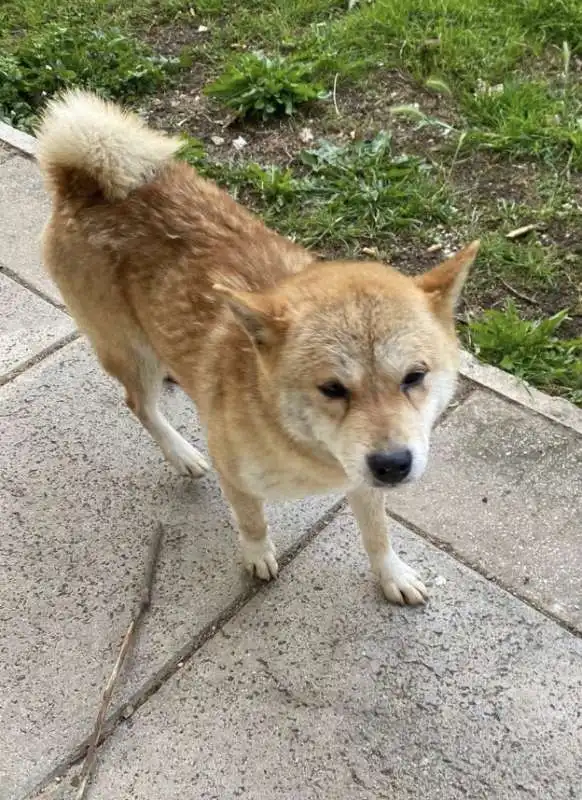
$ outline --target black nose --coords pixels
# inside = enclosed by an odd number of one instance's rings
[[[399,483],[407,477],[411,470],[413,460],[411,451],[408,448],[391,452],[377,452],[370,454],[367,458],[367,462],[370,470],[375,479],[383,484],[392,485]]]

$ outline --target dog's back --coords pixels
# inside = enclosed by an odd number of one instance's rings
[[[74,91],[49,104],[38,133],[38,160],[53,201],[53,212],[43,235],[44,262],[81,328],[85,330],[106,365],[113,361],[108,353],[119,349],[118,339],[146,342],[166,361],[175,361],[175,343],[187,341],[189,350],[198,353],[197,365],[211,330],[225,312],[212,287],[216,284],[244,291],[269,289],[313,260],[308,252],[272,231],[211,182],[200,177],[189,165],[175,159],[180,141],[146,127],[139,118],[90,94]]]
[[[149,128],[135,115],[85,92],[75,91],[49,103],[38,133],[38,160],[60,221],[85,236],[85,245],[97,244],[131,259],[132,250],[139,249],[138,259],[143,265],[152,250],[160,255],[159,249],[167,244],[175,260],[176,254],[198,259],[206,269],[200,270],[199,279],[211,269],[213,260],[225,267],[212,272],[208,282],[232,283],[233,288],[260,289],[278,283],[287,273],[295,271],[311,260],[304,250],[271,231],[211,182],[203,179],[190,166],[174,159],[181,145],[179,140]]]

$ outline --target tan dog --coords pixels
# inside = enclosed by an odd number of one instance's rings
[[[422,603],[427,591],[416,575],[392,550],[384,507],[384,488],[420,477],[426,466],[430,429],[453,395],[458,357],[452,311],[478,247],[478,242],[415,280],[379,263],[318,263],[310,253],[268,229],[220,189],[174,158],[180,142],[146,128],[140,120],[90,95],[76,91],[50,104],[39,131],[39,161],[53,198],[53,212],[43,235],[44,261],[81,329],[87,334],[104,368],[124,385],[128,405],[180,473],[201,476],[208,468],[204,458],[171,427],[157,407],[166,369],[195,402],[207,431],[212,460],[237,520],[245,566],[266,581],[277,574],[277,564],[263,516],[263,500],[345,490],[361,530],[370,561],[389,601]]]

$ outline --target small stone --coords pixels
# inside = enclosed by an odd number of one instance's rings
[[[212,143],[216,145],[217,146],[224,144],[225,140],[224,137],[219,136],[214,134],[211,138]]]
[[[314,138],[314,135],[311,128],[305,127],[299,133],[299,139],[305,144],[312,142]]]
[[[240,136],[233,140],[232,145],[236,150],[240,152],[241,151],[247,146],[247,141],[241,136]]]

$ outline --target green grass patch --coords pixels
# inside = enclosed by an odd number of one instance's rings
[[[513,3],[507,7],[510,13],[516,8],[519,21],[527,36],[532,36],[547,45],[553,45],[561,47],[564,42],[568,42],[575,53],[582,53],[582,38],[579,34],[582,29],[582,4],[576,0],[518,0],[517,4]]]
[[[359,4],[349,12],[333,1],[305,0],[298,4],[273,0],[260,3],[235,3],[215,38],[215,67],[225,69],[224,55],[231,46],[259,46],[274,55],[283,51],[311,64],[312,80],[320,80],[329,88],[338,77],[342,86],[368,78],[376,69],[394,67],[407,70],[426,87],[446,86],[468,123],[463,145],[484,148],[510,154],[582,165],[582,136],[581,115],[582,93],[574,84],[566,86],[572,53],[580,52],[582,13],[579,0],[517,0],[513,3],[501,3],[497,0],[403,0],[397,4],[383,0]],[[549,57],[563,62],[564,73],[551,80],[529,80],[527,71]],[[233,83],[232,65],[218,80]],[[225,10],[224,4],[214,2],[214,14]],[[501,85],[502,92],[488,91]]]
[[[542,245],[535,237],[515,240],[507,239],[503,232],[484,235],[479,255],[479,270],[489,283],[501,278],[511,282],[518,288],[529,290],[548,287],[553,284],[562,263],[556,247]]]
[[[545,81],[527,81],[522,79],[494,87],[486,87],[477,93],[464,95],[462,106],[470,127],[464,138],[464,144],[507,152],[518,156],[523,155],[540,158],[546,161],[568,163],[577,168],[582,167],[582,92],[577,88],[558,89]]]
[[[344,252],[353,253],[363,246],[382,247],[391,243],[399,232],[412,230],[420,232],[427,224],[450,222],[455,214],[450,195],[435,168],[419,159],[394,153],[390,137],[385,133],[379,133],[373,140],[357,141],[341,146],[324,140],[316,147],[303,152],[295,168],[262,167],[254,163],[239,165],[219,165],[206,162],[195,147],[185,149],[184,156],[204,174],[214,179],[254,207],[269,224],[307,245],[316,245],[333,251],[341,247]]]
[[[42,2],[16,0],[4,4],[0,11],[0,117],[21,128],[30,129],[39,110],[52,95],[68,87],[81,87],[94,90],[107,97],[131,102],[144,95],[164,87],[181,66],[180,59],[162,57],[131,33],[127,26],[129,18],[121,3],[106,3],[99,0],[82,4],[53,0]]]
[[[345,0],[202,0],[193,5],[184,0],[136,0],[130,4],[115,0],[6,0],[0,9],[0,41],[1,53],[0,108],[7,119],[26,125],[51,92],[69,85],[81,85],[130,101],[163,86],[176,64],[159,59],[139,38],[138,33],[170,19],[195,29],[202,20],[209,29],[208,37],[189,47],[191,63],[204,59],[217,75],[208,90],[242,116],[266,117],[291,111],[319,95],[322,85],[329,89],[335,80],[356,83],[380,67],[404,68],[425,85],[446,85],[470,124],[464,143],[517,155],[570,160],[576,168],[582,163],[581,93],[574,88],[563,91],[559,81],[528,81],[523,70],[545,56],[547,48],[561,48],[566,41],[568,60],[581,49],[582,4],[577,0],[516,0],[510,4],[492,0],[408,0],[361,3],[348,12]],[[506,82],[500,95],[479,92],[479,87]],[[248,51],[262,49],[264,57]]]
[[[3,0],[0,4],[0,37],[7,43],[14,36],[25,35],[39,30],[46,24],[57,23],[74,27],[82,25],[106,27],[108,25],[126,28],[130,25],[144,25],[163,24],[190,13],[191,3],[187,0],[133,0],[129,3],[125,0]]]
[[[162,87],[179,65],[178,61],[156,56],[145,46],[115,29],[102,30],[83,27],[72,29],[65,25],[50,23],[37,35],[22,37],[11,55],[0,55],[0,112],[10,123],[25,128],[30,128],[37,110],[51,96],[67,87],[82,87],[95,90],[107,97],[131,100]]]
[[[489,310],[478,320],[469,323],[468,340],[473,350],[481,360],[506,370],[541,389],[564,397],[582,407],[582,337],[570,339],[559,339],[558,330],[567,318],[567,311],[562,311],[548,318],[532,321],[521,319],[514,305],[509,302],[504,310]]]

